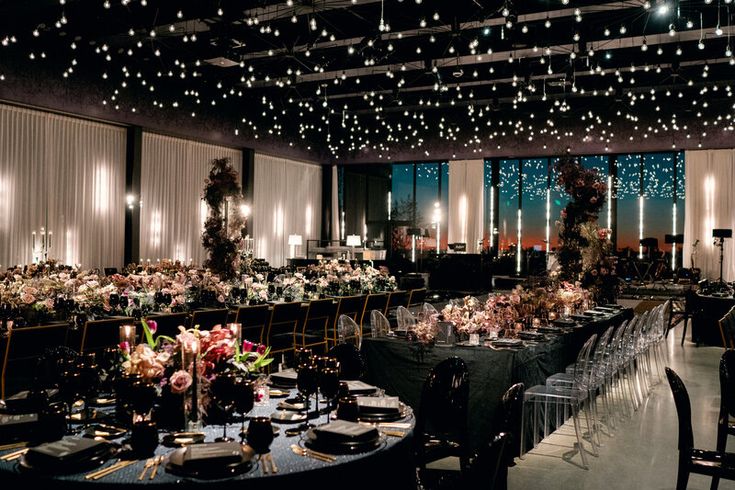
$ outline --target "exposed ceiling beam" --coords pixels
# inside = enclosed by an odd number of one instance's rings
[[[312,51],[335,48],[359,44],[364,40],[364,36],[315,43],[296,46],[291,49],[285,48],[258,51],[244,54],[242,60],[251,60],[295,53],[302,53],[308,50]],[[378,36],[381,41],[392,41],[427,35],[451,33],[453,27],[450,23],[437,26],[385,33]],[[572,17],[576,15],[576,8],[566,8],[557,10],[518,15],[518,23],[520,24]],[[633,8],[642,7],[644,1],[634,0],[612,2],[599,5],[592,5],[579,7],[582,15],[623,10]],[[504,17],[496,17],[485,20],[459,23],[459,31],[473,30],[504,25],[506,21]]]
[[[432,61],[439,68],[453,66],[461,66],[483,64],[509,60],[511,54],[515,60],[544,57],[549,55],[567,55],[578,50],[578,43],[568,43],[542,48],[528,48],[483,54],[440,58]],[[680,32],[674,36],[664,33],[645,36],[638,36],[587,42],[587,49],[592,49],[596,51],[626,49],[641,46],[644,42],[649,46],[680,43],[696,41],[700,39],[700,33],[698,29],[693,29],[688,31]],[[316,82],[335,79],[343,75],[349,78],[384,74],[388,71],[399,73],[426,69],[424,59],[402,63],[342,70],[327,71],[302,75],[297,78],[297,83]],[[279,78],[267,81],[254,82],[253,87],[273,86],[280,81],[285,83],[288,78]],[[727,26],[722,28],[723,36],[735,34],[735,26]],[[712,37],[709,32],[705,37]]]

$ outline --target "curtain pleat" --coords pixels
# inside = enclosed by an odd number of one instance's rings
[[[234,149],[144,132],[142,146],[141,173],[141,201],[140,256],[143,261],[149,260],[154,261],[165,258],[200,264],[206,259],[206,252],[200,242],[207,210],[202,197],[206,179],[211,168],[211,160],[219,158],[230,158],[233,167],[238,173],[242,173],[242,152]]]
[[[299,255],[306,255],[307,239],[319,239],[321,230],[321,206],[322,168],[317,165],[256,153],[254,159],[254,181],[253,236],[255,240],[255,253],[257,257],[264,258],[273,266],[283,266],[289,256],[288,235],[302,235],[303,244]]]
[[[53,233],[49,257],[68,264],[80,264],[84,267],[120,267],[123,260],[125,197],[125,130],[119,127],[22,108],[0,105],[0,267],[29,263],[33,260],[32,245],[32,231],[36,231],[39,246],[41,226]]]
[[[477,243],[483,239],[484,207],[483,195],[484,189],[484,160],[464,160],[460,161],[451,161],[449,166],[448,243],[466,243],[468,253],[479,253],[481,250]]]
[[[719,228],[735,229],[735,150],[698,150],[685,152],[686,170],[686,188],[684,246],[684,266],[690,266],[693,258],[694,265],[702,270],[702,276],[714,280],[719,277],[719,248],[715,246],[712,236],[712,229]],[[735,280],[735,246],[732,239],[725,239],[724,251],[723,280],[728,281]],[[692,255],[695,249],[692,245],[697,241],[696,254]]]

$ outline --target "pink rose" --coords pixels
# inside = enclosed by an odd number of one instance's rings
[[[157,322],[154,320],[148,320],[146,321],[148,328],[152,334],[155,334],[157,330]]]
[[[175,394],[181,394],[185,392],[192,384],[192,377],[188,372],[183,370],[179,370],[172,374],[169,380],[171,388],[171,392]]]

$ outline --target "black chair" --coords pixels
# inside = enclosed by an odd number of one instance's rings
[[[418,289],[414,289],[409,292],[408,307],[414,306],[418,306],[423,304],[425,300],[427,291],[426,288],[420,288]]]
[[[500,423],[499,431],[508,435],[508,449],[507,453],[508,459],[508,466],[512,465],[514,456],[520,455],[520,439],[523,410],[523,404],[525,391],[525,387],[523,383],[516,383],[508,389],[502,398],[502,415],[503,419]]]
[[[262,344],[265,331],[270,319],[271,311],[267,304],[259,305],[242,306],[238,308],[235,323],[241,324],[242,332],[242,338],[254,342]]]
[[[139,324],[132,318],[128,318],[123,317],[118,318],[99,320],[90,320],[85,323],[79,348],[80,353],[92,351],[98,351],[105,348],[117,346],[120,342],[120,326],[124,324],[133,324],[140,335]]]
[[[199,330],[211,330],[214,326],[219,325],[224,328],[226,327],[229,310],[225,308],[223,309],[212,309],[198,310],[194,311],[192,317],[191,316],[190,329],[199,326]]]
[[[301,302],[289,302],[287,303],[279,303],[274,306],[272,310],[270,319],[266,331],[265,344],[271,348],[271,354],[281,353],[282,354],[293,353],[294,347],[297,343],[296,336],[297,328],[300,320],[301,308]]]
[[[380,293],[376,294],[371,294],[367,296],[364,308],[359,323],[364,333],[365,322],[370,320],[370,315],[373,310],[377,310],[383,313],[385,312],[388,302],[389,295],[385,293]]]
[[[677,410],[679,429],[679,458],[677,482],[676,490],[683,490],[687,488],[690,472],[714,477],[710,488],[716,489],[720,478],[735,480],[735,454],[718,451],[709,451],[694,448],[693,432],[691,422],[691,407],[689,395],[681,379],[674,371],[667,367],[665,370],[674,399]]]
[[[33,387],[36,374],[35,368],[41,354],[46,350],[66,346],[68,329],[66,323],[53,325],[14,328],[8,329],[6,335],[0,337],[0,352],[3,356],[0,383],[0,398],[4,399],[6,395],[13,394],[19,390]]]
[[[674,328],[680,321],[684,321],[683,332],[682,331],[681,345],[684,345],[688,325],[695,312],[697,301],[696,292],[690,288],[685,291],[684,300],[672,300],[671,307],[671,311],[669,317],[669,329]],[[696,341],[696,339],[691,340]]]
[[[727,349],[731,349],[735,348],[735,307],[732,307],[718,322],[719,328],[724,348]]]
[[[348,343],[335,345],[329,351],[327,356],[336,358],[340,364],[340,379],[347,380],[358,380],[362,378],[365,372],[365,364],[361,354],[355,345]]]
[[[329,335],[329,327],[334,321],[334,317],[336,309],[336,305],[332,299],[325,299],[321,300],[312,300],[309,304],[304,322],[302,327],[300,343],[301,347],[312,348],[322,346],[323,351],[327,351]]]
[[[171,313],[167,314],[151,315],[145,319],[156,321],[157,326],[156,335],[163,335],[174,338],[179,334],[179,326],[186,328],[189,323],[189,315],[186,313]]]
[[[438,474],[433,474],[423,478],[419,475],[418,488],[426,490],[445,490],[456,489],[479,490],[507,490],[507,466],[505,462],[509,451],[510,435],[506,433],[500,433],[490,438],[489,442],[480,449],[470,465],[463,473],[445,471]]]
[[[383,313],[388,317],[390,312],[395,310],[399,306],[408,307],[408,303],[409,299],[408,292],[404,290],[399,290],[389,293],[388,303],[384,312]]]
[[[719,415],[718,419],[717,442],[717,451],[724,452],[726,449],[727,439],[728,435],[735,435],[735,423],[731,422],[730,417],[735,417],[735,350],[729,348],[723,354],[720,361],[719,370],[721,394]]]
[[[451,357],[437,364],[431,371],[424,383],[416,418],[415,437],[415,445],[416,460],[420,471],[424,471],[427,463],[451,456],[459,457],[462,470],[468,466],[470,452],[469,448],[467,420],[469,389],[469,373],[465,362],[458,357]]]

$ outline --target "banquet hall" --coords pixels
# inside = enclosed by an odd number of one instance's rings
[[[25,485],[94,490],[145,485],[231,488],[562,489],[735,489],[735,385],[735,10],[730,0],[0,0],[0,483],[11,489]]]

